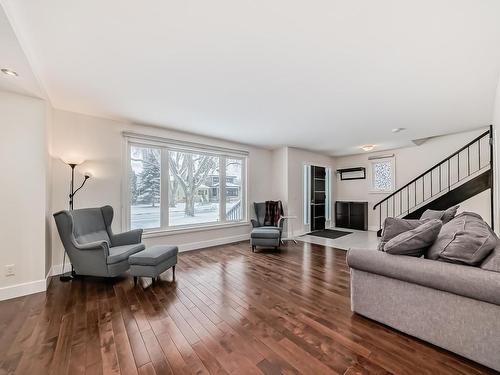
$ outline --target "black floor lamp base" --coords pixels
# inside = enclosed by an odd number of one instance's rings
[[[74,277],[69,274],[62,274],[64,275],[60,275],[59,280],[60,278],[60,281],[64,282],[68,282],[72,280],[73,278]]]

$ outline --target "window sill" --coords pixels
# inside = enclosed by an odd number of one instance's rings
[[[150,238],[166,236],[178,234],[189,233],[211,230],[233,228],[231,227],[249,226],[251,222],[247,221],[243,221],[241,222],[230,222],[204,225],[184,227],[154,230],[144,231],[143,238]]]

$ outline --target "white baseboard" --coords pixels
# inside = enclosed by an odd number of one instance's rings
[[[40,279],[42,280],[37,280],[29,282],[14,285],[0,288],[0,300],[5,300],[23,296],[30,294],[41,292],[45,292],[47,285],[47,279]]]
[[[298,237],[305,235],[310,232],[306,231],[302,230],[303,231],[294,231],[292,235],[292,238],[295,239]]]
[[[0,288],[0,301],[19,297],[35,293],[42,292],[46,291],[50,283],[53,272],[53,266],[47,274],[45,279],[37,280],[33,281]]]
[[[62,274],[62,264],[52,265],[50,276],[54,276]],[[71,271],[71,263],[66,263],[64,270],[66,273],[70,271]]]
[[[179,251],[181,252],[195,250],[210,247],[223,245],[232,243],[237,242],[248,240],[250,239],[250,234],[245,234],[241,235],[233,236],[229,237],[225,237],[209,240],[190,243],[184,244],[179,245]]]

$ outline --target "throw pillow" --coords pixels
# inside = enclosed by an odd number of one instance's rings
[[[387,242],[396,236],[402,233],[416,228],[427,221],[427,220],[400,219],[391,217],[385,218],[382,236],[377,250],[384,251],[384,247]]]
[[[431,210],[429,209],[425,211],[422,215],[420,219],[422,220],[425,219],[438,219],[442,221],[444,225],[445,224],[453,219],[455,216],[459,207],[461,206],[457,205],[456,206],[449,208],[446,210]]]
[[[444,225],[438,237],[435,242],[429,249],[426,255],[428,259],[441,260],[454,263],[477,266],[481,264],[484,260],[493,250],[497,244],[498,240],[496,236],[491,229],[482,219],[479,215],[472,213],[464,212],[459,215],[449,222]]]
[[[481,265],[481,268],[487,270],[491,271],[500,272],[500,241],[498,241],[496,247],[484,261]]]
[[[441,220],[433,219],[422,224],[416,228],[400,234],[388,241],[384,248],[387,253],[391,254],[412,256],[421,257],[426,251],[434,242],[438,236],[442,226]]]

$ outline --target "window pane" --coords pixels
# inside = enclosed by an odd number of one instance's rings
[[[219,157],[193,153],[179,152],[169,151],[169,225],[172,226],[208,223],[219,221]]]
[[[161,161],[161,150],[156,148],[131,146],[130,163],[129,189],[130,193],[130,225],[131,229],[140,228],[160,228],[160,199],[161,169],[160,165]]]
[[[373,163],[373,186],[375,190],[387,191],[392,189],[392,161],[383,161],[381,162],[377,162]]]
[[[242,221],[242,159],[226,159],[226,221]]]

